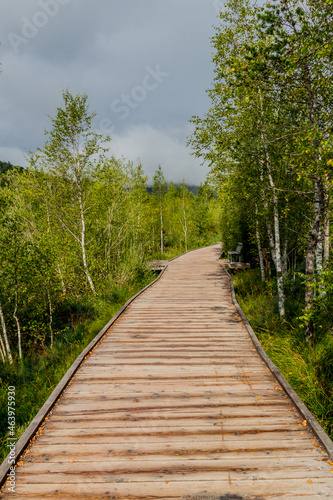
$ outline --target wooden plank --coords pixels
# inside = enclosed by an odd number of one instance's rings
[[[333,489],[327,486],[327,479],[314,477],[310,479],[278,479],[254,480],[243,478],[234,482],[230,479],[213,481],[180,480],[170,477],[167,481],[162,480],[155,482],[136,482],[130,483],[123,481],[96,483],[84,483],[80,482],[53,484],[21,484],[19,495],[28,495],[35,499],[35,494],[42,494],[49,498],[53,496],[58,499],[60,494],[68,497],[81,499],[94,498],[137,499],[162,499],[171,498],[219,500],[222,492],[225,496],[237,494],[248,499],[249,492],[254,492],[262,498],[280,495],[280,498],[286,498],[286,494],[291,498],[304,498],[304,495],[317,495],[317,500],[324,498],[332,499]]]

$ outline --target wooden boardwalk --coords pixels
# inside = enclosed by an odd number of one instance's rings
[[[170,262],[162,278],[133,302],[83,363],[51,412],[37,436],[22,457],[16,471],[16,493],[8,493],[7,486],[3,486],[0,498],[27,500],[54,499],[183,500],[270,499],[333,499],[333,464],[289,399],[258,354],[231,300],[229,280],[217,261],[219,253],[217,245],[188,253]]]

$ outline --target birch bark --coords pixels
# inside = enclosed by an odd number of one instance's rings
[[[81,235],[80,242],[81,246],[82,258],[84,269],[87,279],[88,282],[93,293],[96,294],[95,288],[91,277],[89,271],[88,264],[87,266],[86,249],[85,237],[86,229],[85,223],[84,210],[82,200],[82,195],[80,183],[78,187],[79,193],[79,206],[80,210],[81,230]]]
[[[325,204],[325,198],[323,184],[321,177],[316,178],[316,193],[318,197],[318,208],[310,234],[310,237],[306,255],[306,268],[305,272],[306,276],[305,305],[305,311],[310,312],[312,308],[314,296],[314,288],[313,284],[314,278],[314,262],[321,222],[323,217]],[[305,337],[307,342],[313,345],[314,339],[314,325],[312,319],[310,319],[305,331]]]
[[[330,193],[329,186],[326,174],[325,187],[326,202],[325,205],[326,210],[325,214],[324,231],[324,264],[325,268],[328,263],[329,259],[330,243]]]
[[[8,358],[10,364],[14,363],[13,362],[10,346],[8,339],[7,333],[5,320],[3,312],[1,305],[0,306],[0,317],[2,328],[2,332],[4,348],[5,358]]]
[[[261,278],[263,283],[265,280],[265,271],[262,252],[261,246],[261,242],[259,229],[258,212],[258,207],[256,203],[255,205],[256,219],[256,236],[258,251],[261,274]]]
[[[22,359],[22,348],[21,335],[21,331],[19,319],[17,315],[18,303],[18,294],[16,289],[15,296],[15,306],[14,310],[13,315],[16,325],[17,330],[18,344],[19,358]]]
[[[185,187],[184,185],[183,192],[183,200],[182,198],[183,204],[183,228],[184,234],[185,248],[186,253],[188,248],[187,237],[187,218],[186,214],[185,197]]]
[[[53,320],[52,307],[51,296],[49,287],[47,285],[47,292],[49,311],[49,321],[50,339],[50,343],[51,349],[53,346],[53,331],[52,324]]]
[[[161,200],[160,209],[160,228],[161,226],[160,237],[161,253],[163,256],[164,250],[164,242],[163,225],[163,211],[162,202]]]
[[[260,88],[259,90],[259,95],[261,114],[262,119],[261,136],[264,145],[266,169],[269,183],[272,192],[274,227],[274,240],[275,260],[275,264],[277,275],[278,303],[279,301],[279,313],[282,318],[285,314],[285,297],[283,285],[282,264],[281,252],[280,233],[278,199],[271,170],[270,159],[267,144],[262,98]]]

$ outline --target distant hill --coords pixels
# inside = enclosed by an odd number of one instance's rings
[[[194,185],[190,185],[186,184],[186,188],[187,188],[189,192],[191,192],[195,195],[197,194],[199,187],[199,186]],[[152,194],[152,186],[148,186],[147,189],[148,193],[151,194]],[[176,187],[181,186],[181,183],[174,183],[175,188]],[[169,182],[168,185],[169,187]]]
[[[186,184],[186,186],[188,190],[189,191],[196,195],[198,192],[199,186],[194,185],[190,185]],[[176,186],[180,185],[181,184],[176,184]]]
[[[18,168],[19,170],[23,170],[23,167],[19,166],[15,166],[13,165],[9,162],[5,162],[0,160],[0,174],[6,173],[8,171],[13,169],[14,168]]]

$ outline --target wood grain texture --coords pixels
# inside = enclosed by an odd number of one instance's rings
[[[8,483],[2,487],[0,498],[21,500],[34,499],[128,499],[192,500],[263,499],[333,499],[333,465],[304,420],[259,355],[231,299],[229,280],[218,263],[219,247],[214,246],[188,253],[170,262],[162,278],[131,303],[81,365],[22,457],[16,470],[16,493],[8,492]]]

